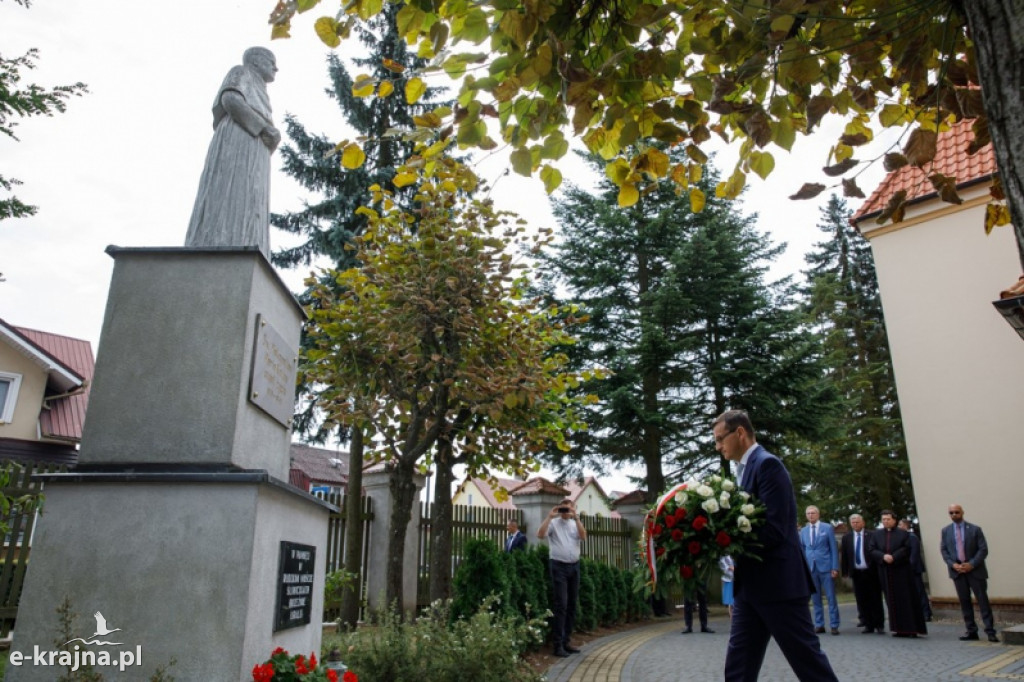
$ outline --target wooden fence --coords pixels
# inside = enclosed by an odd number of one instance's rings
[[[14,504],[4,519],[8,529],[0,558],[0,622],[0,636],[5,637],[10,633],[16,619],[18,606],[31,549],[30,545],[37,516],[34,504],[25,510]],[[3,494],[15,500],[27,495],[34,495],[41,492],[41,484],[31,480],[33,474],[51,473],[67,469],[62,465],[32,463],[24,464],[9,461],[0,463],[0,467],[7,482],[2,489]]]
[[[331,512],[329,520],[326,553],[326,570],[328,574],[344,568],[344,560],[346,532],[346,515],[345,498],[343,494],[334,493],[322,498],[339,508],[339,512]],[[362,539],[361,564],[358,588],[361,604],[365,605],[367,601],[366,582],[363,578],[368,570],[368,560],[371,552],[370,527],[374,517],[371,498],[363,496],[361,500]],[[340,616],[341,600],[332,600],[324,604],[323,622],[335,621]],[[364,619],[365,606],[361,606],[359,618]],[[387,551],[382,547],[376,551]]]
[[[507,521],[514,518],[520,525],[520,530],[529,535],[534,532],[524,526],[521,511],[457,505],[453,509],[452,550],[451,570],[453,577],[462,561],[462,549],[468,539],[481,537],[493,540],[499,547],[503,547],[507,536]],[[587,531],[587,540],[581,544],[581,556],[625,570],[634,566],[634,543],[631,538],[628,522],[624,519],[581,514],[581,519]],[[430,541],[434,504],[422,503],[418,540],[417,607],[421,608],[429,605]]]

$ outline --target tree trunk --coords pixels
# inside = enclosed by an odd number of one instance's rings
[[[395,608],[400,614],[403,609],[403,596],[404,556],[407,530],[412,516],[412,509],[416,501],[416,487],[414,478],[416,473],[415,460],[408,462],[399,459],[391,464],[389,487],[392,496],[391,525],[388,543],[386,587],[386,600],[387,608]]]
[[[451,491],[454,480],[451,459],[451,443],[441,439],[438,444],[438,454],[435,465],[435,473],[436,477],[431,534],[429,593],[431,603],[437,600],[450,598],[452,578],[451,573],[453,509]]]
[[[1024,137],[1020,133],[1024,123],[1024,14],[1020,9],[1020,0],[963,0],[959,5],[967,20],[976,51],[984,105],[996,160],[1011,216],[1017,243],[1019,258],[1024,268]]]
[[[351,436],[349,458],[349,471],[345,501],[345,544],[344,567],[349,574],[357,576],[356,580],[343,590],[340,620],[342,625],[353,629],[357,626],[360,606],[361,588],[363,582],[362,569],[363,522],[361,517],[363,457],[364,451],[364,436],[362,427],[356,426],[351,428]]]

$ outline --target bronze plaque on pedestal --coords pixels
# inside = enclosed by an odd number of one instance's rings
[[[250,401],[288,429],[291,425],[294,411],[296,387],[297,362],[296,351],[290,348],[287,342],[266,320],[262,315],[257,315],[257,320],[249,394]]]

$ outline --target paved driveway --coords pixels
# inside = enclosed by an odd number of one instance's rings
[[[840,680],[852,682],[896,681],[919,682],[968,682],[972,680],[1024,680],[1024,647],[978,642],[959,642],[964,627],[958,623],[928,623],[928,637],[914,639],[894,638],[888,635],[864,634],[851,625],[856,622],[854,605],[842,605],[841,610],[842,635],[821,635],[822,646]],[[659,621],[648,626],[591,642],[579,654],[560,661],[548,671],[549,682],[677,682],[681,680],[708,681],[721,680],[728,637],[728,619],[714,618],[708,623],[716,634],[680,634],[681,620]],[[769,647],[760,678],[762,682],[792,682],[797,679],[773,641]]]

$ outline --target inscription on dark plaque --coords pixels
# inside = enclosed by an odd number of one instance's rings
[[[257,315],[257,324],[250,381],[249,400],[285,427],[290,428],[293,414],[296,388],[297,358],[295,350],[291,349],[287,341],[273,328],[262,315]]]
[[[297,627],[309,624],[311,619],[316,547],[282,540],[280,552],[274,631]]]

